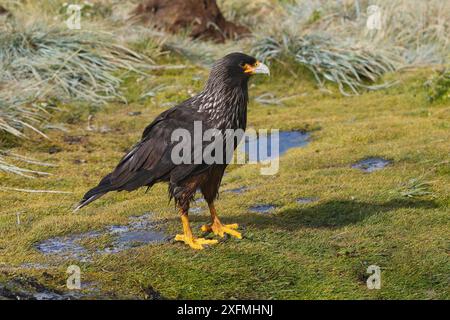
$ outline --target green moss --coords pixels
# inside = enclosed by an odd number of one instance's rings
[[[441,101],[447,102],[450,101],[450,69],[444,69],[434,75],[431,79],[426,82],[426,86],[428,90],[428,99],[430,102]]]

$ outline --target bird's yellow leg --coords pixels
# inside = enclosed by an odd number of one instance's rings
[[[200,229],[204,232],[212,232],[216,235],[219,235],[220,237],[224,237],[225,233],[226,233],[239,239],[242,239],[242,234],[235,230],[238,228],[238,224],[227,224],[225,225],[221,223],[218,217],[213,203],[210,203],[209,206],[212,222],[210,225],[203,225]]]
[[[182,234],[178,234],[175,236],[175,240],[178,241],[182,241],[189,246],[194,249],[200,250],[204,248],[203,245],[206,245],[215,244],[219,241],[215,240],[210,240],[202,238],[196,238],[193,236],[189,221],[187,212],[182,212],[181,217],[183,228],[184,233]]]

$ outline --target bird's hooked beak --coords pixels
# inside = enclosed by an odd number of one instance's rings
[[[270,76],[270,71],[267,65],[266,65],[261,62],[258,61],[253,65],[246,64],[244,67],[244,71],[245,73],[253,75],[254,74],[266,74]]]

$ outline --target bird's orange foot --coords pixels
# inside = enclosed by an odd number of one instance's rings
[[[238,224],[230,224],[224,225],[219,222],[215,222],[209,225],[204,225],[200,228],[204,232],[212,232],[216,235],[219,235],[220,237],[224,237],[225,232],[226,233],[239,239],[242,239],[242,234],[235,230],[238,228]]]
[[[203,245],[209,245],[218,243],[218,241],[216,240],[210,240],[202,238],[199,238],[189,237],[183,234],[177,234],[175,237],[175,241],[181,241],[188,245],[193,249],[199,250],[204,249]]]

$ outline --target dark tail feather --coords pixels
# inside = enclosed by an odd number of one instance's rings
[[[105,176],[99,184],[99,185],[95,187],[90,190],[84,195],[82,200],[80,201],[73,211],[77,211],[92,202],[99,198],[108,192],[114,190],[110,182],[110,175]]]
[[[99,193],[94,195],[89,198],[81,200],[78,204],[73,211],[75,212],[92,202],[97,199],[104,195],[106,192],[102,193]]]

